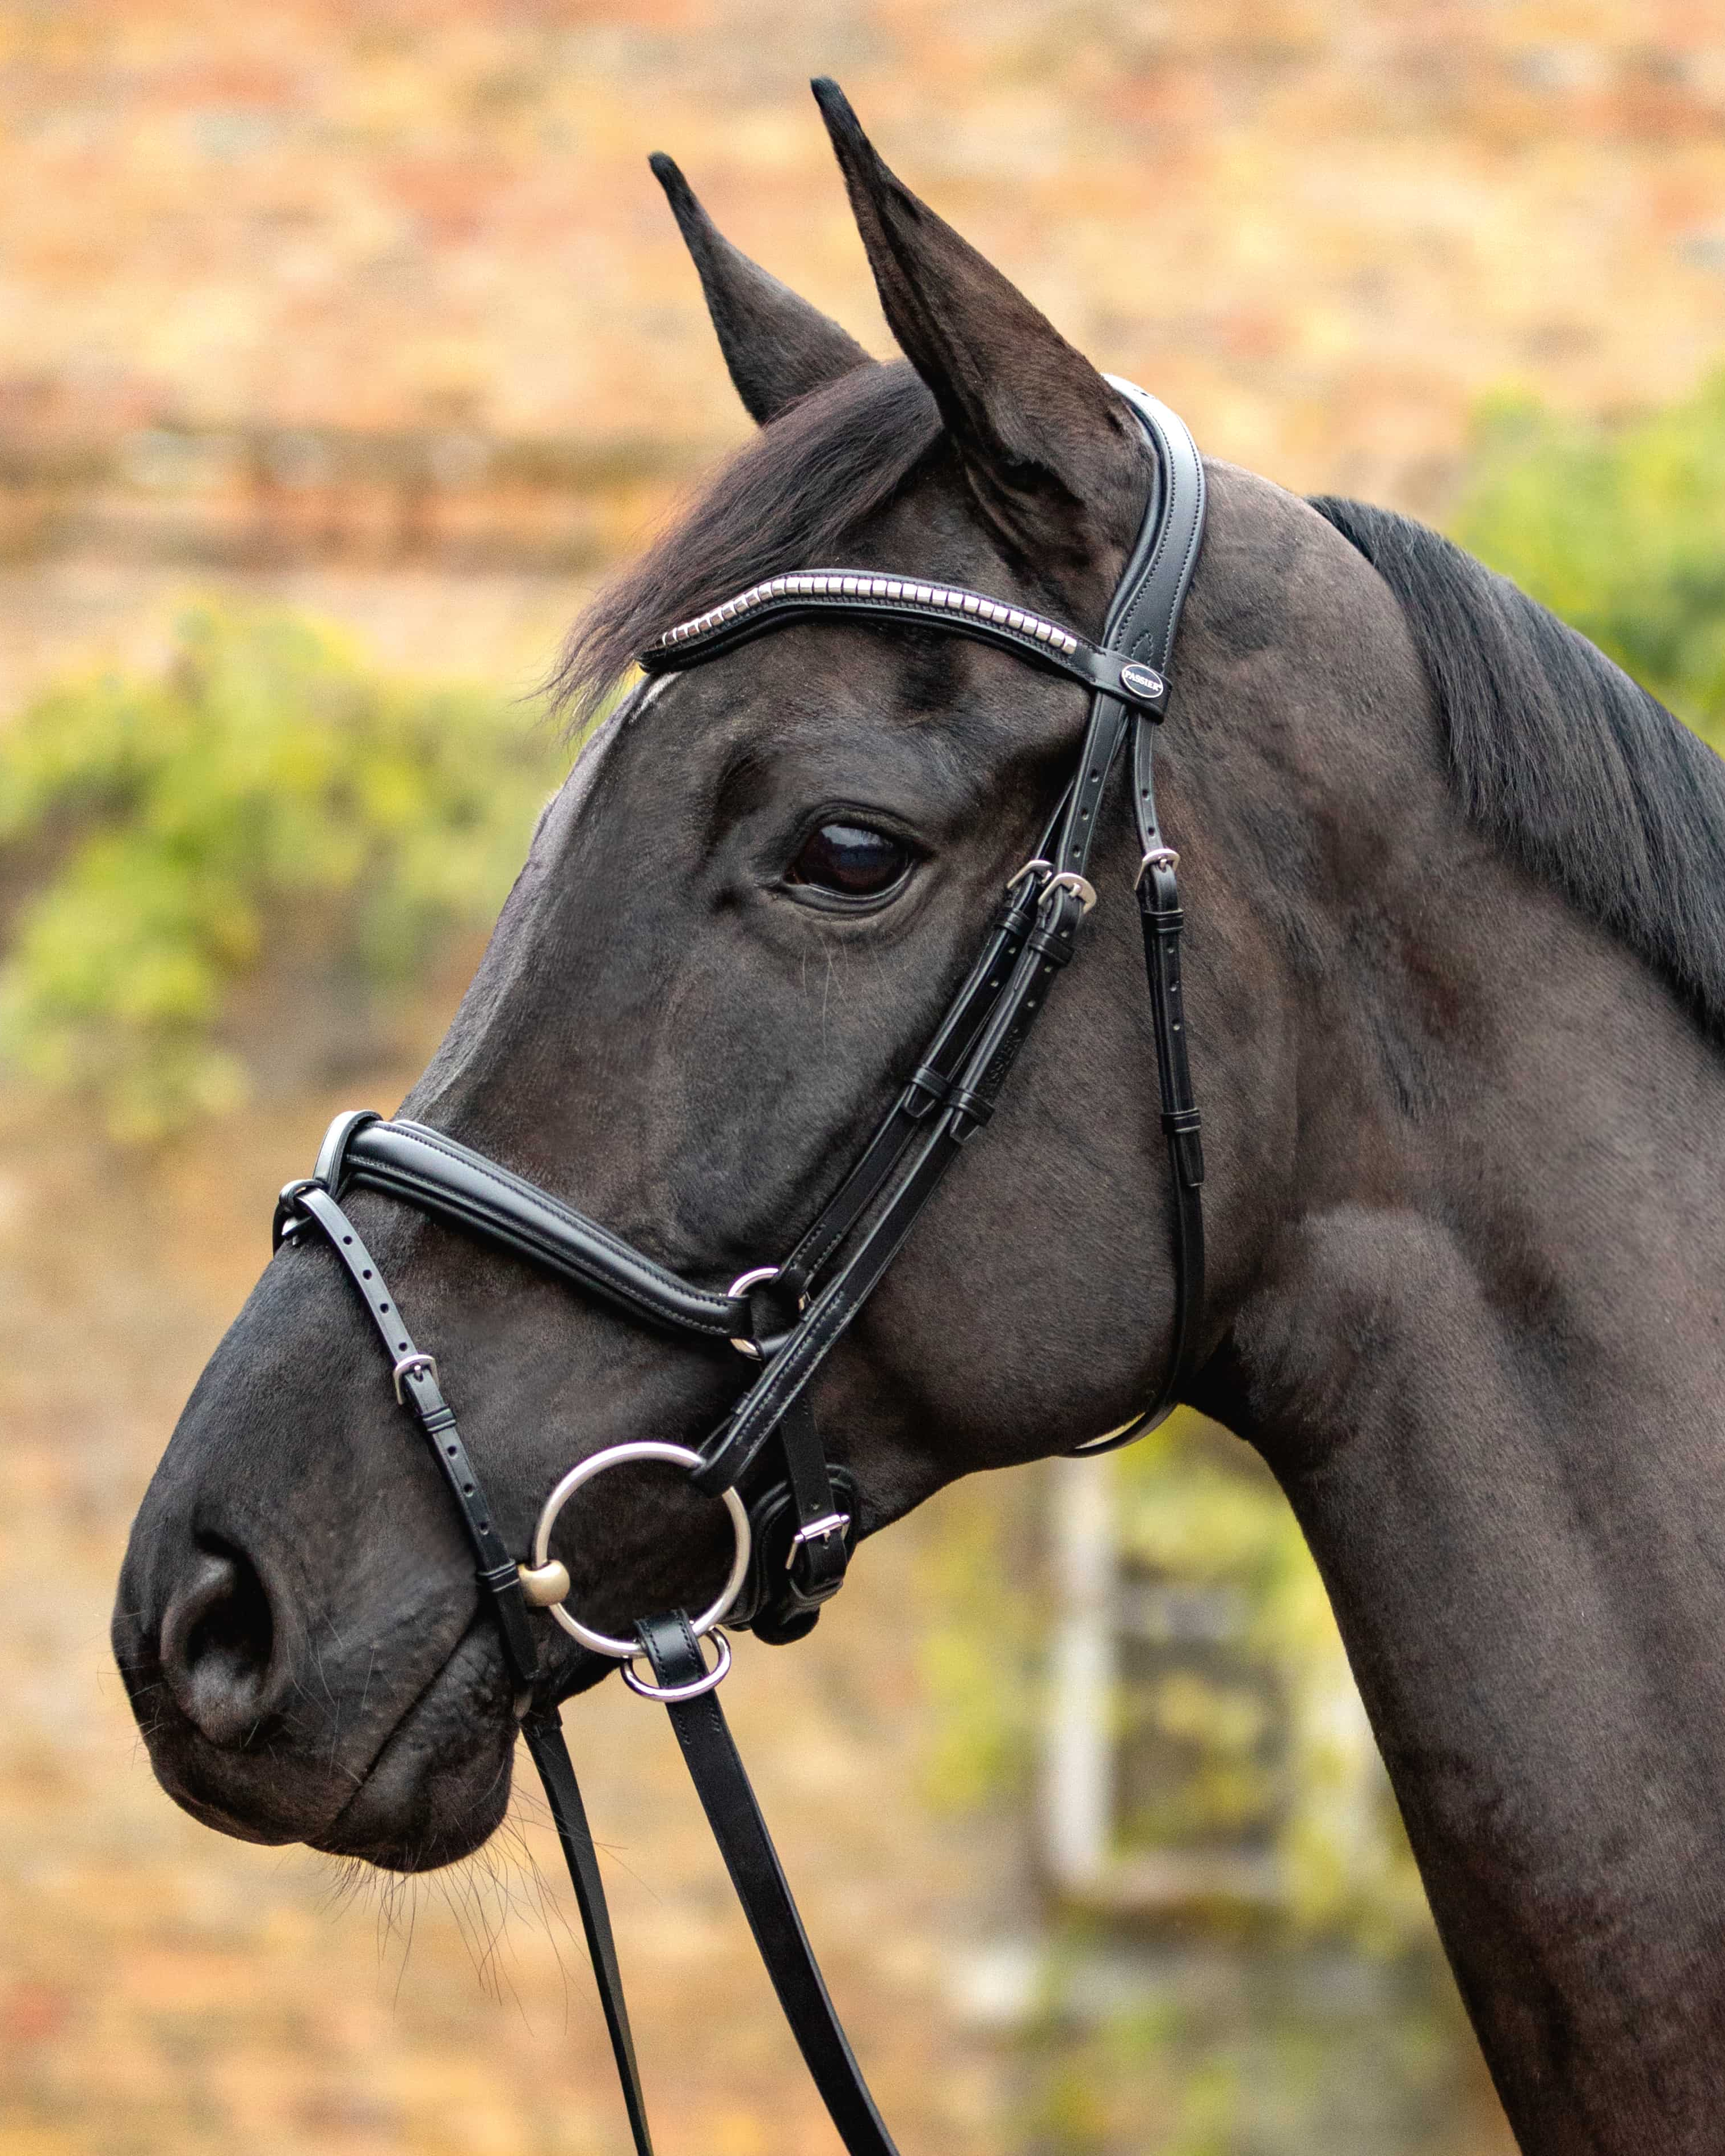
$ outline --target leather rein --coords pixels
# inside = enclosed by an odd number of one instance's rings
[[[1132,799],[1142,858],[1137,885],[1173,1195],[1173,1329],[1166,1376],[1153,1403],[1127,1425],[1076,1450],[1100,1453],[1131,1441],[1166,1416],[1191,1369],[1203,1286],[1202,1150],[1188,1061],[1181,987],[1178,859],[1157,821],[1153,760],[1180,613],[1204,532],[1204,470],[1184,424],[1142,390],[1110,377],[1143,428],[1155,471],[1142,523],[1097,644],[1043,617],[952,586],[841,568],[778,576],[669,632],[640,656],[649,675],[684,670],[793,622],[829,618],[913,624],[984,642],[1086,686],[1091,702],[1077,767],[1034,857],[1012,877],[974,963],[864,1152],[784,1260],[742,1274],[723,1294],[683,1278],[532,1183],[429,1127],[360,1111],[334,1120],[311,1177],[288,1184],[276,1209],[276,1245],[316,1229],[340,1260],[388,1357],[397,1400],[414,1417],[455,1499],[496,1621],[517,1706],[572,1876],[638,2156],[651,2156],[650,2136],[603,1882],[556,1704],[536,1697],[542,1676],[528,1611],[539,1607],[589,1650],[618,1660],[632,1689],[664,1703],[787,2020],[850,2156],[897,2156],[832,2005],[716,1694],[732,1657],[721,1620],[778,1644],[805,1635],[845,1578],[860,1507],[853,1476],[829,1466],[810,1409],[812,1381],[883,1275],[963,1147],[981,1130],[1096,896],[1086,876],[1107,775],[1130,738]],[[503,1247],[644,1325],[735,1348],[756,1373],[736,1406],[700,1447],[643,1441],[611,1446],[578,1463],[547,1496],[526,1563],[505,1543],[429,1355],[418,1348],[340,1199],[354,1188],[378,1190]],[[731,1573],[709,1610],[645,1619],[632,1639],[597,1633],[567,1608],[571,1578],[549,1544],[562,1508],[595,1475],[634,1460],[669,1462],[727,1507],[736,1540]],[[716,1658],[709,1667],[698,1642],[711,1635]]]

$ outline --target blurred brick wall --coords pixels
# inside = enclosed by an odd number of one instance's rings
[[[1440,495],[1480,391],[1515,379],[1589,408],[1666,393],[1687,383],[1725,341],[1725,28],[1715,8],[1461,0],[1235,0],[1196,8],[1102,0],[1002,0],[987,8],[919,0],[647,0],[612,8],[550,0],[284,0],[264,8],[177,0],[74,0],[0,8],[0,433],[99,440],[151,426],[471,431],[483,437],[708,451],[742,432],[645,152],[669,147],[741,241],[879,347],[885,341],[805,78],[838,74],[889,157],[1095,354],[1180,404],[1211,449],[1301,485],[1339,485],[1427,506]]]

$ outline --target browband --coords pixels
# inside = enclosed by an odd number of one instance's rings
[[[873,622],[883,618],[916,623],[993,646],[1158,716],[1166,705],[1166,682],[1161,673],[1128,654],[1097,646],[1044,618],[959,587],[930,583],[849,568],[831,568],[783,575],[757,584],[731,600],[667,631],[640,655],[639,665],[649,675],[693,665],[777,628],[824,616]]]

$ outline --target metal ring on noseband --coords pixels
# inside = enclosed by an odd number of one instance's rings
[[[578,1488],[608,1468],[632,1462],[655,1460],[694,1471],[702,1464],[701,1455],[687,1447],[660,1441],[639,1440],[609,1447],[578,1463],[561,1479],[547,1498],[533,1536],[533,1564],[536,1571],[547,1565],[550,1533],[562,1509]],[[721,1493],[732,1523],[736,1548],[731,1570],[718,1596],[709,1609],[691,1624],[696,1639],[711,1632],[735,1603],[745,1581],[751,1553],[752,1537],[747,1513],[734,1486]],[[567,1633],[591,1650],[626,1663],[641,1653],[639,1640],[617,1639],[593,1630],[572,1615],[560,1601],[549,1605],[551,1615]],[[728,1665],[728,1650],[721,1650],[721,1661]]]
[[[768,1265],[748,1270],[732,1281],[726,1291],[727,1298],[734,1300],[743,1296],[752,1287],[778,1278],[784,1268],[778,1265]],[[758,1342],[752,1339],[732,1336],[728,1343],[747,1358],[758,1363],[764,1359]],[[805,1306],[808,1299],[806,1294],[800,1298],[798,1307]]]
[[[715,1628],[710,1635],[716,1644],[716,1663],[703,1678],[680,1686],[658,1686],[635,1676],[632,1661],[624,1662],[621,1673],[624,1684],[641,1697],[666,1704],[676,1704],[696,1698],[716,1688],[727,1673],[732,1663],[732,1651],[728,1638],[723,1631]]]

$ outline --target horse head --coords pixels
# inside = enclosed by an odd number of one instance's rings
[[[1035,850],[1084,726],[1081,691],[972,642],[866,623],[813,622],[634,690],[596,727],[541,823],[470,991],[403,1111],[514,1168],[680,1272],[719,1285],[783,1249],[837,1183],[962,975],[1005,880]],[[486,1835],[507,1801],[511,1691],[444,1495],[403,1431],[388,1378],[325,1249],[281,1250],[203,1375],[140,1512],[120,1593],[115,1638],[163,1783],[200,1818],[266,1840],[298,1839],[403,1867],[449,1861]],[[1121,398],[1014,288],[887,172],[834,92],[826,101],[834,143],[901,361],[884,366],[719,237],[668,160],[655,162],[695,256],[731,374],[761,430],[683,521],[600,599],[567,648],[558,694],[583,715],[665,629],[759,579],[828,559],[937,578],[1097,630],[1151,485],[1144,439]],[[958,1474],[1059,1450],[1120,1422],[1156,1387],[1171,1322],[1165,1178],[1142,993],[1122,992],[1135,939],[1128,907],[1104,908],[1051,1030],[820,1378],[817,1407],[834,1460],[855,1479],[860,1532],[875,1532]],[[354,1217],[438,1364],[513,1548],[523,1546],[542,1493],[574,1460],[619,1440],[691,1437],[712,1424],[746,1374],[735,1354],[657,1337],[500,1253],[383,1198],[361,1195]],[[720,1508],[651,1469],[594,1487],[567,1541],[572,1601],[598,1625],[702,1594],[726,1563]],[[1098,850],[1097,879],[1130,890],[1131,831],[1116,814]],[[567,1693],[605,1666],[548,1635],[549,1683]],[[1194,639],[1189,723],[1210,698],[1204,629]],[[1330,536],[1290,502],[1281,522]]]

